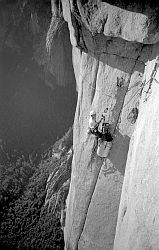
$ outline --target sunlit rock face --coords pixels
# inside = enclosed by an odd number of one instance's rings
[[[50,53],[46,48],[46,38],[52,16],[50,1],[0,1],[0,81],[0,114],[1,118],[0,129],[0,137],[7,143],[9,147],[24,151],[29,152],[37,148],[43,143],[49,142],[50,140],[54,141],[66,131],[73,122],[76,100],[76,86],[72,62],[72,50],[66,21],[57,33],[55,38],[50,41]]]
[[[65,230],[65,249],[70,250],[101,250],[105,249],[109,250],[114,248],[119,250],[124,249],[148,249],[146,243],[146,237],[151,235],[145,230],[143,233],[143,223],[147,222],[147,226],[152,223],[153,219],[146,220],[146,212],[148,208],[143,211],[142,204],[143,198],[145,206],[149,203],[149,198],[154,189],[155,184],[151,183],[152,188],[142,189],[142,184],[138,187],[139,179],[138,174],[144,175],[144,168],[148,172],[149,158],[144,158],[148,152],[148,145],[151,139],[151,133],[146,145],[143,145],[141,151],[138,149],[137,154],[144,153],[137,164],[138,158],[133,154],[136,154],[136,145],[138,145],[140,136],[135,132],[134,137],[134,144],[130,146],[129,159],[127,165],[125,184],[122,195],[117,230],[116,227],[123,179],[129,147],[129,143],[136,125],[137,116],[134,115],[134,110],[138,110],[140,115],[140,101],[143,95],[142,88],[145,75],[145,67],[148,61],[154,60],[159,51],[157,48],[158,40],[157,6],[152,3],[136,4],[129,1],[129,4],[123,3],[116,3],[112,1],[66,1],[62,1],[64,19],[68,22],[71,42],[73,46],[73,61],[78,93],[78,97],[74,125],[73,148],[73,156],[71,182],[67,203],[67,208]],[[97,150],[94,137],[87,134],[89,113],[93,108],[97,113],[97,121],[107,109],[106,116],[111,125],[111,131],[114,138],[112,147],[107,158],[101,158],[97,156],[96,151]],[[134,212],[137,205],[142,216],[141,223],[137,224],[137,217]],[[146,129],[146,121],[147,117],[151,111],[149,107],[149,112],[145,111],[144,125],[141,124],[141,131]],[[155,242],[152,249],[157,249],[157,238],[155,239],[157,232],[152,231],[152,241]],[[129,209],[122,222],[124,203]],[[153,196],[154,200],[157,198],[157,190]],[[150,180],[153,180],[154,170],[151,170],[152,175]],[[154,158],[155,147],[151,159]],[[115,231],[116,233],[115,247],[114,243]],[[137,134],[137,142],[135,142],[135,135]],[[145,161],[147,161],[145,166],[141,169]],[[157,201],[153,206],[157,208]],[[139,118],[137,126],[142,119]],[[154,227],[157,228],[157,221]],[[154,45],[156,49],[154,54]],[[139,240],[135,243],[136,238]],[[138,189],[140,192],[138,196]]]
[[[148,249],[158,249],[159,239],[158,226],[159,228],[159,217],[158,208],[159,202],[158,169],[158,163],[159,159],[158,150],[158,137],[159,125],[158,116],[159,75],[159,70],[155,71],[153,79],[152,76],[155,66],[156,57],[159,55],[159,44],[155,44],[153,47],[151,57],[147,63],[145,69],[143,80],[146,83],[143,92],[142,97],[140,101],[139,114],[135,130],[132,137],[128,157],[125,176],[122,193],[119,212],[114,246],[114,250],[127,249],[141,250]]]
[[[71,19],[73,23],[74,17],[75,15],[78,22],[80,17],[83,24],[93,35],[98,34],[103,34],[110,37],[120,37],[126,40],[133,42],[133,41],[140,42],[146,44],[150,44],[155,43],[159,41],[158,15],[158,9],[159,7],[154,0],[142,2],[130,0],[117,1],[111,0],[95,0],[91,1],[79,0],[76,1],[70,0],[68,5],[68,1],[65,1],[65,6],[70,7],[71,11],[73,15]],[[65,9],[64,14],[68,17],[69,11]]]

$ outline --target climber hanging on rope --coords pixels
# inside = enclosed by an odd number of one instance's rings
[[[97,151],[97,155],[103,158],[103,157],[107,157],[109,153],[110,149],[112,145],[112,142],[113,138],[110,132],[110,124],[107,122],[105,122],[105,117],[103,114],[99,122],[96,121],[96,113],[95,111],[91,111],[90,114],[89,125],[88,134],[91,134],[95,135],[96,139]],[[101,128],[99,128],[100,126],[100,122],[101,124]],[[107,110],[106,113],[108,110],[107,108]]]
[[[110,124],[106,122],[105,123],[105,118],[102,114],[102,116],[99,122],[96,121],[96,112],[92,110],[90,113],[89,125],[88,134],[94,134],[96,137],[101,139],[101,141],[108,141],[108,142],[113,140],[113,139],[110,133]],[[99,126],[102,121],[102,128],[100,132],[99,130]]]

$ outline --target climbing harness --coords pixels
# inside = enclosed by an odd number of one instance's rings
[[[101,139],[104,141],[106,140],[107,141],[111,141],[112,139],[112,137],[110,133],[110,126],[109,122],[107,122],[105,121],[105,117],[103,114],[101,119],[102,121],[101,132],[103,135]]]
[[[107,157],[109,152],[112,145],[112,142],[113,138],[110,132],[110,125],[109,123],[105,121],[105,117],[103,115],[102,127],[101,132],[103,136],[100,138],[98,140],[97,155],[101,157]]]

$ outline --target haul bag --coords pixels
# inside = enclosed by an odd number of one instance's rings
[[[112,145],[112,142],[103,141],[99,139],[98,141],[97,154],[98,156],[103,157],[107,157],[109,153],[110,149]]]

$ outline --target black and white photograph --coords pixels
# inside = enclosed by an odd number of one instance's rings
[[[159,250],[159,2],[151,0],[0,0],[0,250]]]

